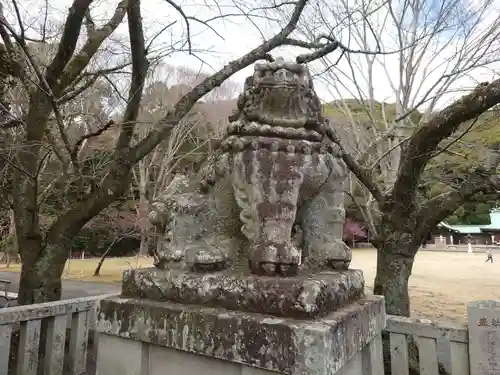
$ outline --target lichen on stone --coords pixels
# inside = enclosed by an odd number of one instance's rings
[[[152,203],[149,218],[157,233],[156,265],[160,268],[189,270],[203,273],[231,269],[247,270],[257,275],[286,276],[296,275],[302,270],[312,273],[332,269],[347,269],[351,260],[351,251],[342,240],[344,214],[343,193],[348,171],[339,156],[339,147],[325,136],[325,123],[320,102],[314,90],[312,78],[307,66],[278,59],[271,63],[256,64],[253,75],[246,80],[244,90],[238,100],[238,112],[232,116],[225,139],[200,169],[200,173],[192,177],[178,175],[161,196]]]

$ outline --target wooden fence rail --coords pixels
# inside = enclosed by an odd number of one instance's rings
[[[90,330],[95,326],[95,315],[99,300],[112,295],[103,295],[55,302],[8,308],[0,310],[0,375],[60,375],[67,374],[76,375],[85,373],[87,360],[87,348]]]
[[[459,326],[443,323],[436,323],[431,321],[393,316],[387,316],[385,332],[389,332],[392,375],[409,375],[409,369],[408,343],[410,337],[417,344],[412,347],[418,349],[418,363],[421,375],[438,375],[438,363],[447,364],[444,368],[449,375],[500,375],[500,301],[485,300],[468,303],[467,312],[467,325]]]
[[[391,366],[392,374],[403,375],[409,375],[408,341],[410,337],[414,339],[418,348],[420,373],[422,375],[437,375],[439,367],[438,341],[443,341],[448,342],[446,346],[448,353],[442,353],[449,358],[451,375],[470,375],[470,369],[468,347],[469,340],[468,335],[468,329],[466,326],[462,327],[444,323],[435,323],[429,320],[425,320],[388,315],[386,319],[386,326],[385,331],[390,333]]]

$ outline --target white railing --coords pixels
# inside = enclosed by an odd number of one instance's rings
[[[39,374],[54,375],[70,374],[75,375],[85,373],[87,361],[89,334],[93,336],[96,318],[95,314],[99,301],[111,295],[102,295],[91,297],[0,309],[0,375],[35,375]]]
[[[429,320],[425,320],[388,315],[386,321],[386,326],[385,331],[389,333],[390,337],[391,371],[393,375],[409,375],[409,356],[408,347],[409,337],[413,337],[418,348],[418,361],[421,375],[434,374],[438,374],[438,368],[440,360],[443,355],[448,359],[451,375],[470,375],[468,326],[463,327],[442,323],[435,323]],[[445,342],[446,353],[438,353],[438,341]]]

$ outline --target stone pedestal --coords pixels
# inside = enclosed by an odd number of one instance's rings
[[[162,271],[150,269],[125,272],[122,298],[108,298],[101,302],[97,325],[99,341],[97,370],[99,375],[217,375],[261,375],[277,373],[295,375],[383,375],[381,335],[385,322],[383,299],[378,297],[362,297],[362,272],[354,270],[278,279],[226,274],[197,275],[174,271]],[[257,313],[258,306],[267,314]]]
[[[302,318],[314,318],[324,316],[361,298],[364,294],[364,279],[361,270],[349,270],[342,272],[331,271],[285,278],[267,277],[236,273],[231,271],[202,274],[173,270],[162,270],[155,268],[129,270],[124,272],[122,287],[122,297],[146,299],[157,301],[166,301],[222,308],[230,310],[260,313],[283,317]]]

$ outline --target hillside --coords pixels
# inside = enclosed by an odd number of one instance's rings
[[[500,113],[497,109],[481,115],[476,121],[462,124],[458,132],[449,139],[445,140],[440,147],[447,150],[442,152],[434,159],[428,169],[431,170],[445,166],[452,170],[465,170],[483,163],[487,153],[487,148],[500,142]],[[349,99],[342,101],[335,101],[325,105],[325,112],[341,134],[344,141],[356,151],[364,151],[366,145],[372,142],[376,133],[380,134],[387,131],[387,125],[396,119],[396,107],[394,103],[375,103],[371,113],[368,102],[366,105],[354,99]],[[418,125],[418,123],[422,118],[422,114],[416,111],[409,116],[411,121],[397,130],[402,137],[409,136]]]
[[[401,139],[410,135],[422,118],[422,114],[416,111],[410,117],[404,127],[399,127],[396,134],[388,131],[396,117],[396,107],[394,103],[374,103],[371,113],[368,105],[353,99],[325,103],[324,110],[331,123],[336,129],[347,148],[359,155],[366,153],[365,160],[367,165],[378,160],[380,156],[385,154],[390,147],[395,144],[393,135],[399,135]],[[472,126],[471,122],[465,123],[461,126],[460,131],[441,145],[446,151],[439,154],[429,165],[426,171],[426,179],[433,183],[432,195],[442,191],[446,185],[440,185],[441,175],[446,171],[466,170],[484,162],[487,152],[487,148],[500,141],[500,118],[497,112],[493,111],[481,115]],[[196,123],[194,130],[194,137],[189,138],[179,150],[180,153],[190,153],[196,150],[186,161],[189,165],[196,164],[212,149],[211,142],[224,136],[228,116],[236,109],[236,99],[214,101],[207,103],[198,103],[190,114],[188,120]],[[119,130],[115,125],[100,136],[92,139],[89,143],[87,152],[91,154],[97,150],[103,151],[112,148]],[[366,151],[378,136],[382,139],[378,147],[374,150]],[[385,168],[397,168],[397,164],[391,164]],[[175,95],[180,97],[183,92],[179,91]],[[203,142],[209,143],[200,147]],[[162,110],[159,115],[164,115]]]
[[[375,103],[371,118],[368,106],[353,100],[346,100],[325,104],[325,112],[347,145],[354,151],[364,150],[373,140],[377,132],[384,132],[386,128],[396,117],[396,105],[389,103]],[[128,246],[138,247],[140,242],[140,231],[145,221],[138,216],[137,208],[139,204],[138,196],[134,194],[112,208],[113,214],[109,212],[104,213],[87,225],[75,242],[75,250],[83,249],[91,245],[100,248],[94,253],[98,253],[107,248],[116,236],[126,236]],[[444,188],[438,182],[443,164],[452,168],[467,168],[481,161],[484,156],[484,150],[490,145],[500,141],[500,121],[494,112],[481,116],[470,131],[449,148],[453,152],[440,154],[426,172],[434,184],[434,194]],[[227,118],[236,107],[236,100],[221,100],[197,104],[189,116],[188,121],[195,121],[197,125],[194,129],[195,137],[188,139],[178,153],[189,153],[205,140],[209,146],[200,148],[186,161],[188,168],[202,160],[210,148],[210,141],[223,136]],[[85,157],[90,157],[96,153],[105,153],[114,146],[119,130],[115,124],[100,136],[90,140],[85,153]],[[53,213],[63,208],[64,204],[60,205],[48,201],[48,206],[43,210],[49,222]],[[411,117],[411,121],[418,122],[422,115],[416,111]],[[110,217],[114,217],[115,224],[110,226]],[[404,130],[407,135],[413,130],[409,127]],[[163,115],[165,110],[160,110],[157,116]],[[469,124],[463,124],[462,129],[466,130]],[[376,133],[371,125],[375,124]],[[124,250],[117,249],[115,254]],[[352,213],[352,206],[348,211]],[[178,91],[179,96],[183,93]]]

